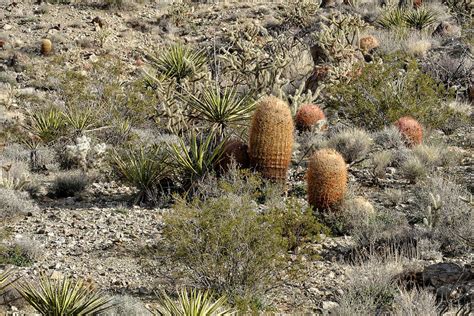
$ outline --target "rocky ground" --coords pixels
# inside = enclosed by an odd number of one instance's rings
[[[93,6],[37,5],[26,2],[4,0],[0,4],[0,77],[3,83],[15,82],[14,94],[47,94],[49,90],[41,85],[42,71],[55,56],[79,56],[80,64],[68,64],[70,68],[85,67],[99,56],[109,55],[126,63],[131,73],[138,70],[143,63],[141,57],[143,52],[179,38],[188,43],[208,44],[236,25],[248,23],[268,27],[282,23],[271,13],[278,8],[278,4],[226,4],[201,6],[192,11],[178,14],[178,25],[189,24],[186,28],[171,23],[168,6],[159,4],[141,4],[125,10],[104,10]],[[88,190],[78,197],[54,200],[44,197],[39,202],[40,210],[0,224],[8,232],[11,243],[27,240],[36,256],[32,266],[20,268],[17,272],[25,277],[35,275],[44,270],[57,276],[64,274],[84,277],[95,286],[110,293],[136,296],[151,304],[155,301],[154,292],[162,287],[163,276],[156,273],[156,268],[146,255],[159,241],[162,226],[161,215],[167,209],[130,207],[126,203],[132,189],[113,183],[92,183]],[[283,313],[326,313],[333,308],[347,279],[345,275],[354,243],[350,237],[322,237],[321,242],[309,246],[311,255],[293,259],[302,266],[304,272],[296,280],[290,275],[283,275],[283,284],[269,293],[269,306]],[[416,267],[412,281],[427,283],[436,294],[469,300],[474,298],[474,280],[473,253],[454,258],[424,258],[414,255],[411,264]],[[474,156],[471,127],[449,136],[448,142],[459,151],[463,158],[456,171],[472,190],[473,177],[472,170]],[[351,179],[366,187],[365,196],[382,208],[389,207],[379,187],[373,187],[367,168],[354,166],[351,171]],[[15,103],[9,104],[12,91],[3,84],[0,88],[0,101],[9,105],[5,117],[22,115]],[[382,188],[403,187],[407,183],[398,178],[395,170],[389,170]],[[40,40],[47,37],[53,41],[53,56],[43,57],[40,53]],[[396,206],[398,211],[409,210],[409,200]],[[9,306],[10,312],[16,308]]]

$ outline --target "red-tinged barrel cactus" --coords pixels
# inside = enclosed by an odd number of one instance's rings
[[[301,132],[310,130],[315,124],[322,120],[325,120],[325,115],[319,106],[312,104],[306,104],[301,106],[297,112],[295,117],[295,121],[296,129]]]
[[[267,97],[259,103],[253,116],[249,138],[249,154],[251,165],[266,178],[277,181],[284,181],[287,177],[287,172],[291,159],[294,127],[291,112],[287,104],[283,101],[275,97]]]
[[[411,117],[407,116],[401,118],[395,122],[395,125],[398,129],[405,139],[406,143],[410,146],[414,146],[418,145],[422,143],[423,134],[423,130],[421,125],[418,121]]]
[[[51,54],[52,50],[52,44],[51,40],[47,39],[42,39],[41,44],[40,50],[42,55],[47,55]]]
[[[234,160],[238,167],[243,168],[248,168],[250,165],[250,161],[248,153],[248,145],[239,139],[229,139],[225,144],[223,148],[223,152],[222,156],[218,162],[218,168],[226,172],[231,164],[232,160]]]
[[[332,149],[322,149],[315,152],[310,158],[306,176],[308,188],[308,203],[315,209],[324,210],[335,206],[341,202],[347,189],[347,166],[342,156],[336,151]]]

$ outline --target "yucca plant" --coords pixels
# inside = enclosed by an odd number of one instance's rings
[[[150,201],[155,196],[161,180],[168,178],[171,174],[170,164],[168,152],[160,144],[149,148],[141,147],[137,149],[129,149],[122,153],[115,152],[112,157],[112,162],[117,172],[130,184],[136,187],[139,191],[134,203]]]
[[[66,111],[62,112],[62,116],[64,117],[66,124],[72,128],[76,134],[81,134],[85,131],[89,130],[95,127],[97,123],[97,118],[95,113],[90,108],[86,109],[81,109],[68,107]]]
[[[204,292],[196,290],[189,291],[185,289],[180,292],[178,298],[176,301],[171,298],[165,293],[162,294],[159,306],[156,311],[153,312],[154,315],[171,316],[217,316],[232,315],[236,314],[234,310],[226,306],[226,302],[227,300],[225,296],[220,297],[216,299],[207,291]]]
[[[190,115],[194,119],[206,121],[212,125],[212,129],[216,131],[220,135],[224,135],[227,127],[234,125],[241,125],[248,121],[255,107],[255,102],[247,97],[242,97],[238,96],[235,90],[231,88],[222,89],[217,85],[206,88],[203,92],[196,96],[191,93],[187,93],[185,100],[192,111]]]
[[[58,109],[54,108],[50,108],[49,110],[43,111],[39,111],[35,113],[30,115],[30,124],[25,128],[28,130],[34,135],[40,138],[42,141],[47,143],[56,139],[60,133],[61,129],[65,126],[63,117]]]
[[[15,282],[17,280],[11,280],[11,277],[14,271],[13,269],[10,269],[0,272],[0,295],[2,295],[4,293],[8,286],[9,286]]]
[[[203,67],[207,60],[206,56],[202,50],[194,50],[188,47],[185,47],[180,44],[172,46],[166,51],[158,57],[152,56],[151,54],[147,56],[151,64],[156,70],[160,74],[168,78],[172,78],[176,79],[178,86],[184,78],[193,76],[195,74]]]
[[[409,27],[414,28],[418,30],[422,30],[434,24],[437,20],[437,15],[436,13],[425,8],[422,7],[415,10],[410,10],[406,12],[405,17],[405,22]]]
[[[38,282],[28,282],[18,283],[15,287],[19,294],[38,312],[43,315],[53,316],[76,315],[84,315],[97,314],[106,310],[112,307],[111,298],[106,297],[102,292],[96,292],[88,285],[81,280],[76,281],[70,278],[56,279],[53,280],[42,274]]]
[[[189,138],[189,146],[183,139],[179,139],[178,143],[172,143],[169,145],[175,166],[182,171],[185,187],[190,187],[194,179],[200,179],[210,171],[212,170],[215,164],[220,158],[223,152],[223,145],[225,141],[216,142],[215,133],[211,132],[205,136],[203,134],[197,135],[193,132]]]
[[[394,8],[396,9],[391,9],[387,11],[381,16],[377,22],[378,24],[384,28],[390,29],[395,28],[402,28],[406,26],[405,13],[405,9],[399,8]]]

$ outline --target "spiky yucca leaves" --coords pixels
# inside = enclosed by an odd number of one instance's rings
[[[38,111],[34,113],[29,115],[29,124],[25,128],[35,136],[39,138],[44,142],[48,143],[54,140],[59,136],[61,131],[64,127],[64,119],[61,113],[57,108],[51,108],[47,110]]]
[[[397,8],[386,11],[382,16],[381,16],[377,22],[378,24],[384,28],[390,29],[395,28],[402,28],[406,26],[405,15],[405,9]]]
[[[196,96],[189,92],[185,100],[192,111],[193,109],[191,116],[196,119],[205,121],[211,124],[213,129],[217,131],[219,134],[224,135],[227,127],[234,125],[241,125],[248,120],[255,107],[255,103],[247,97],[240,97],[233,88],[227,88],[223,90],[217,85],[206,88],[203,92]]]
[[[283,101],[275,97],[267,97],[260,102],[253,116],[249,140],[249,155],[252,166],[262,173],[263,177],[273,180],[282,181],[286,181],[288,167],[291,160],[294,127],[291,112],[287,104]]]
[[[172,172],[170,166],[170,162],[168,152],[163,146],[158,145],[150,148],[141,147],[137,149],[130,149],[123,153],[115,152],[112,157],[112,161],[115,166],[118,173],[130,184],[136,187],[139,191],[137,196],[135,202],[139,202],[150,201],[156,195],[160,182],[170,176]]]
[[[42,274],[37,284],[32,282],[26,282],[18,284],[15,287],[19,294],[37,311],[43,315],[53,316],[74,315],[82,315],[97,314],[112,307],[111,298],[107,298],[103,293],[94,291],[81,280],[76,281],[70,278],[64,278],[61,280],[53,280]]]
[[[146,56],[150,59],[151,64],[156,70],[160,74],[168,78],[175,78],[178,84],[185,78],[191,77],[197,73],[204,65],[207,61],[205,53],[201,50],[197,51],[190,48],[182,46],[180,43],[176,45],[172,46],[166,51],[161,54],[157,57],[150,55]]]
[[[73,129],[74,133],[81,134],[85,131],[89,130],[95,127],[97,123],[97,116],[91,108],[86,109],[72,108],[70,107],[65,110],[67,111],[62,112],[62,116],[63,116],[67,125]]]
[[[11,280],[11,277],[14,271],[13,269],[8,269],[10,270],[7,270],[0,272],[0,295],[4,294],[4,292],[7,288],[9,286],[14,282],[17,280]]]
[[[222,155],[225,141],[216,142],[216,136],[214,132],[212,132],[206,135],[201,134],[197,135],[193,132],[188,138],[188,143],[180,137],[177,143],[170,143],[170,149],[173,163],[181,172],[183,178],[184,186],[188,188],[192,186],[193,181],[201,178],[213,169],[213,168]]]
[[[410,10],[406,12],[405,17],[405,22],[409,27],[414,28],[418,30],[422,30],[434,24],[437,20],[437,14],[434,12],[426,8],[421,7],[415,10]]]
[[[180,291],[177,302],[171,298],[165,293],[162,294],[159,306],[154,313],[155,315],[172,316],[215,316],[234,315],[235,311],[227,307],[226,306],[227,297],[223,296],[215,299],[209,291],[201,292],[203,291],[193,290],[189,291],[185,289]]]
[[[310,158],[306,177],[308,189],[308,200],[310,205],[315,209],[327,209],[335,205],[341,201],[347,189],[347,166],[342,156],[334,150],[330,149],[321,149],[314,153]]]

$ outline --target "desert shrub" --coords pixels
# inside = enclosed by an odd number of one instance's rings
[[[404,141],[402,136],[399,130],[396,126],[391,125],[386,127],[379,131],[375,132],[373,137],[376,144],[386,149],[395,149],[400,147],[404,145]]]
[[[111,301],[112,307],[99,315],[103,316],[151,316],[152,314],[139,299],[131,296],[114,296]]]
[[[65,128],[65,121],[59,109],[52,107],[51,108],[38,111],[29,115],[28,118],[28,122],[26,126],[26,129],[44,142],[48,143],[58,139],[59,137],[63,135]]]
[[[410,291],[400,289],[395,297],[393,304],[393,315],[401,316],[430,315],[439,315],[438,306],[435,295],[423,289],[416,289],[416,288]]]
[[[328,146],[336,150],[343,156],[346,163],[351,163],[356,161],[366,156],[369,150],[372,143],[372,139],[368,133],[361,129],[355,128],[344,130],[339,132],[334,135],[329,139]]]
[[[415,183],[427,177],[429,169],[428,169],[421,159],[414,155],[410,155],[401,165],[400,169],[402,176],[406,179],[411,183]]]
[[[122,178],[129,184],[135,186],[138,190],[135,202],[149,202],[154,200],[160,193],[162,181],[171,178],[173,170],[170,167],[170,162],[169,155],[163,144],[159,144],[154,146],[148,147],[130,148],[121,152],[115,152],[112,158],[112,162],[117,173]]]
[[[67,197],[72,197],[77,195],[84,191],[86,187],[89,183],[89,179],[85,173],[78,171],[71,171],[62,173],[56,176],[48,192],[53,196],[62,198]]]
[[[28,239],[23,238],[10,243],[0,243],[0,265],[10,264],[21,267],[25,266],[29,266],[35,262],[39,258],[41,254],[41,248],[38,242]]]
[[[160,302],[156,312],[160,315],[169,316],[209,316],[214,315],[222,316],[233,315],[236,313],[230,308],[226,307],[227,298],[223,296],[216,298],[208,291],[202,292],[204,291],[192,290],[191,291],[183,290],[179,293],[177,301],[174,300],[165,293],[162,294]]]
[[[96,292],[81,280],[76,281],[70,278],[56,279],[52,279],[42,275],[37,283],[24,281],[16,283],[15,287],[20,295],[38,312],[43,315],[50,315],[54,316],[67,315],[74,315],[97,314],[110,308],[111,299],[106,297],[102,292]]]
[[[34,203],[29,197],[27,193],[23,192],[16,191],[11,189],[6,189],[0,188],[0,218],[6,218],[37,210],[37,207]]]
[[[460,185],[438,176],[430,178],[426,183],[420,183],[415,191],[416,200],[416,206],[415,211],[411,215],[411,221],[419,224],[421,229],[434,239],[440,243],[442,251],[447,254],[454,254],[472,250],[474,242],[474,233],[471,228],[474,223],[474,215],[472,211],[472,197],[467,190]]]
[[[334,311],[336,315],[346,316],[353,315],[377,315],[388,311],[394,302],[398,290],[394,277],[402,271],[403,267],[401,263],[397,258],[390,256],[383,258],[373,256],[368,260],[349,267],[347,275],[348,278],[343,289],[344,294],[339,297],[339,306]]]
[[[282,15],[285,20],[285,24],[288,23],[288,24],[300,27],[309,27],[313,23],[316,16],[319,11],[319,5],[313,1],[309,0],[303,0],[301,1],[290,1],[285,5],[283,10]]]
[[[391,163],[393,158],[393,154],[390,150],[385,150],[383,151],[375,153],[371,158],[372,170],[372,171],[375,177],[383,179],[386,175],[386,169]]]
[[[193,287],[210,289],[220,295],[225,293],[233,303],[249,304],[254,302],[260,298],[263,292],[274,284],[284,246],[284,241],[278,229],[266,221],[265,216],[256,210],[257,205],[249,194],[238,195],[224,193],[219,197],[211,197],[201,200],[194,198],[190,203],[179,197],[172,210],[164,215],[165,226],[163,230],[164,253],[169,260],[182,271]]]
[[[420,71],[416,62],[412,60],[407,63],[390,60],[383,64],[374,63],[366,66],[360,76],[354,79],[349,83],[342,83],[328,87],[328,95],[332,96],[327,102],[328,107],[338,110],[340,114],[350,119],[357,125],[372,130],[378,130],[387,125],[391,124],[403,116],[409,115],[420,121],[426,126],[437,128],[442,126],[452,114],[452,110],[445,106],[443,102],[449,95],[442,85],[438,83],[429,76]]]
[[[268,221],[278,228],[286,241],[287,249],[290,251],[295,251],[306,242],[317,242],[321,233],[328,235],[330,234],[329,228],[319,222],[314,215],[311,208],[296,198],[290,198],[281,204],[283,205],[275,206],[267,212]]]
[[[10,189],[15,190],[24,190],[29,182],[29,173],[27,165],[23,162],[10,162],[2,161],[0,156],[0,188]]]

